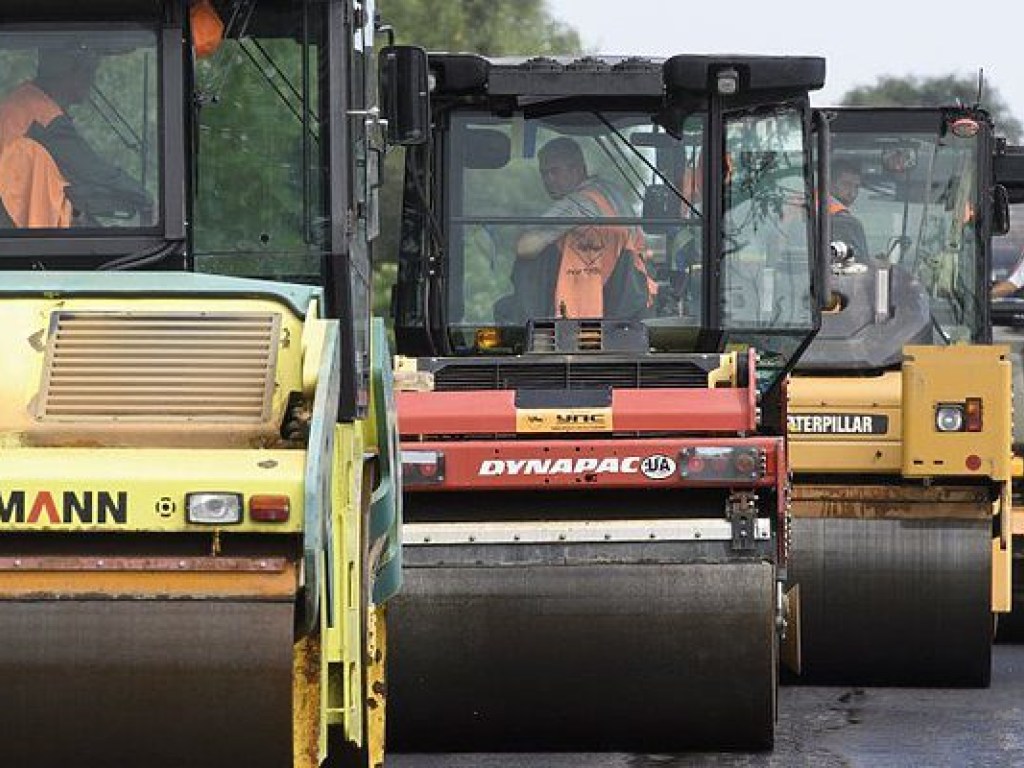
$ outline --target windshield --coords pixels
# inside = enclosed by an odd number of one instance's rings
[[[159,59],[156,32],[137,29],[90,29],[70,31],[6,30],[0,33],[0,229],[8,236],[43,230],[147,229],[160,224]]]
[[[865,262],[876,260],[891,263],[915,278],[917,289],[926,294],[932,317],[933,344],[984,339],[983,312],[989,276],[984,273],[984,246],[976,224],[985,203],[979,199],[979,142],[984,135],[985,125],[972,119],[931,114],[930,129],[899,130],[898,126],[844,131],[842,114],[833,125],[831,166],[833,241],[849,242],[854,248],[854,260]]]
[[[814,260],[811,201],[808,189],[807,151],[802,112],[794,108],[753,111],[726,116],[726,177],[722,228],[723,248],[720,258],[722,289],[721,323],[726,335],[726,348],[755,348],[759,354],[759,386],[769,387],[789,365],[814,330],[817,314],[812,295],[812,276]]]
[[[270,24],[258,14],[273,7],[260,4],[253,16],[235,22],[240,24],[212,55],[196,62],[196,85],[198,105],[198,144],[194,222],[194,263],[197,271],[299,282],[321,283],[321,263],[329,238],[326,209],[327,172],[324,130],[326,115],[321,104],[320,59],[321,19],[318,14],[278,14]]]
[[[681,327],[699,327],[701,290],[684,291],[673,261],[672,247],[689,231],[692,243],[700,244],[699,194],[694,176],[703,127],[701,120],[693,119],[689,136],[674,139],[645,115],[578,113],[526,120],[521,113],[505,118],[460,113],[453,115],[449,149],[449,317],[456,335],[460,326],[524,326],[528,321],[564,317],[648,318],[663,315],[678,318]],[[691,185],[687,201],[680,199],[679,186],[685,176]]]
[[[719,297],[713,307],[704,306],[707,285],[705,172],[707,113],[692,113],[667,132],[646,114],[579,112],[530,119],[519,113],[503,119],[486,114],[452,114],[448,156],[448,316],[456,351],[480,352],[475,333],[484,326],[505,329],[499,351],[517,350],[517,331],[533,320],[556,318],[599,318],[641,321],[647,326],[654,351],[698,350],[698,333],[717,319],[730,349],[755,343],[771,352],[769,366],[785,365],[813,329],[816,316],[811,297],[812,256],[806,143],[802,111],[795,108],[747,111],[726,117],[721,253],[718,258]]]

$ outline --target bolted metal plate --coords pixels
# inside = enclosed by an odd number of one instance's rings
[[[406,547],[463,544],[527,544],[597,542],[639,542],[732,541],[734,537],[734,525],[727,519],[700,519],[604,520],[578,521],[516,521],[453,523],[407,523],[403,525],[403,541]],[[752,539],[767,542],[771,537],[771,521],[765,517],[751,520]]]

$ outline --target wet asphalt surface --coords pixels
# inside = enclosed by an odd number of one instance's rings
[[[736,753],[661,755],[612,753],[538,754],[463,754],[457,755],[393,754],[388,757],[387,768],[687,768],[691,767],[754,768],[774,767],[841,768],[1024,767],[1024,644],[996,646],[991,689],[981,690],[784,687],[780,693],[780,712],[774,752],[753,754]]]

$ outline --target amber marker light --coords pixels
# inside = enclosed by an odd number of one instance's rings
[[[968,398],[965,403],[965,430],[968,432],[980,432],[983,428],[983,402],[981,398]]]
[[[290,498],[285,495],[254,495],[249,498],[249,517],[252,522],[275,523],[282,523],[289,521],[290,511]]]
[[[494,327],[478,328],[476,334],[476,344],[477,348],[483,350],[496,348],[500,346],[501,340],[501,334],[499,329]]]

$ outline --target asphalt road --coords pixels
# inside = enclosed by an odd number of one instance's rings
[[[387,768],[680,768],[698,766],[738,768],[788,767],[827,768],[995,768],[1024,766],[1024,645],[1001,645],[996,648],[991,689],[976,690],[785,687],[781,691],[776,750],[769,754],[708,754],[658,755],[610,753],[600,754],[474,754],[446,755],[394,754],[389,756]]]

